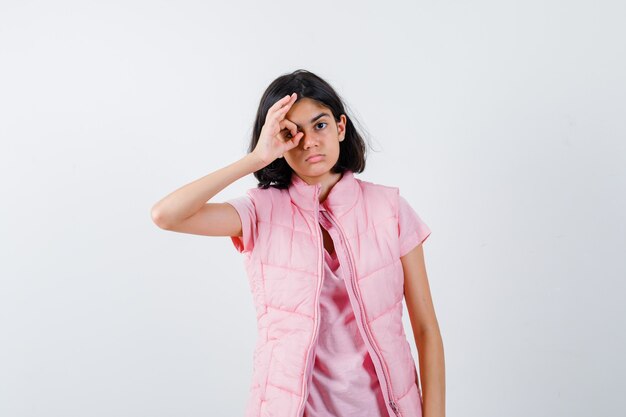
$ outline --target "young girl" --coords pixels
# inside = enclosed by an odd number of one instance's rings
[[[253,359],[254,369],[245,416],[325,417],[444,416],[444,368],[443,345],[430,293],[421,243],[430,235],[430,230],[395,187],[359,180],[353,174],[365,169],[365,143],[346,112],[339,96],[328,83],[309,71],[299,70],[273,80],[261,99],[247,156],[175,191],[158,202],[151,211],[154,222],[162,229],[209,236],[229,236],[236,249],[243,255],[257,313],[258,335]],[[245,195],[222,203],[206,203],[216,194],[241,177],[253,173],[259,185]],[[406,302],[419,358],[420,379],[402,325],[402,300]]]

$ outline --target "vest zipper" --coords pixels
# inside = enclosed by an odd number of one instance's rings
[[[324,218],[330,220],[338,231],[342,244],[346,251],[346,258],[349,264],[350,278],[349,280],[351,284],[352,290],[359,307],[359,317],[366,335],[366,338],[376,354],[380,363],[383,374],[383,382],[387,390],[389,402],[389,405],[397,416],[401,416],[398,405],[395,401],[390,385],[388,371],[380,353],[371,336],[368,324],[367,325],[363,311],[363,307],[359,292],[356,283],[356,276],[353,272],[355,271],[353,265],[350,252],[349,251],[344,234],[338,223],[333,220],[333,216],[329,212],[325,212],[325,216],[322,212]]]
[[[303,379],[303,395],[298,414],[299,417],[303,417],[305,410],[305,406],[308,395],[308,389],[309,367],[314,347],[318,337],[320,320],[319,298],[321,291],[324,270],[323,269],[323,240],[319,225],[319,196],[321,189],[321,185],[317,184],[315,200],[317,202],[315,211],[316,215],[315,217],[317,226],[319,246],[320,246],[318,268],[318,283],[316,296],[314,301],[316,305],[316,309],[314,334],[310,345],[305,363],[305,369]]]

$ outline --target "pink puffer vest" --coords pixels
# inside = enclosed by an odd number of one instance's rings
[[[245,255],[245,265],[256,310],[258,334],[253,357],[253,375],[245,417],[301,417],[304,412],[312,370],[319,322],[319,299],[323,269],[323,240],[320,225],[333,224],[340,236],[332,236],[340,264],[346,266],[346,285],[359,329],[373,361],[390,417],[422,417],[422,398],[416,368],[402,322],[404,289],[404,274],[400,258],[401,249],[398,234],[398,211],[399,189],[356,179],[351,171],[346,171],[331,190],[323,204],[327,211],[319,212],[320,184],[309,185],[293,173],[289,189],[282,190],[271,187],[267,189],[254,188],[246,191],[254,206],[253,221],[243,213],[242,205],[235,200],[229,200],[238,210],[243,222],[256,221],[251,234],[231,238],[236,248]]]

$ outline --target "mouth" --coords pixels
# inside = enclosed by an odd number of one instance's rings
[[[307,158],[306,157],[306,161],[311,162],[315,162],[320,160],[325,156],[322,154],[314,154],[316,155],[312,155]]]

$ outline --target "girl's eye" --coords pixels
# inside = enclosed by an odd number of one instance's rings
[[[285,132],[285,136],[288,140],[289,139],[292,137],[290,132],[288,131]],[[325,122],[321,122],[316,125],[316,126],[323,125],[327,125],[327,123]],[[319,128],[322,129],[324,128]]]

